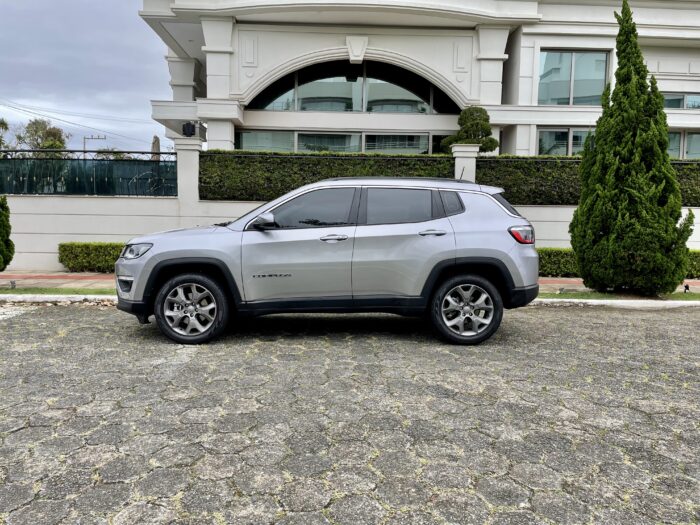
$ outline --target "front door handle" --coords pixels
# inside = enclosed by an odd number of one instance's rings
[[[321,238],[320,240],[324,242],[331,243],[335,243],[347,240],[349,236],[345,235],[341,235],[333,234],[334,235],[329,235]]]
[[[419,232],[420,237],[421,236],[442,236],[446,235],[447,232],[443,230],[427,230],[425,231]]]

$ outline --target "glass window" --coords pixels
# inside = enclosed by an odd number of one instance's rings
[[[300,133],[298,136],[298,150],[302,152],[319,152],[323,151],[338,152],[361,152],[361,134],[346,135],[338,134],[312,134]]]
[[[335,62],[314,65],[298,72],[298,111],[332,111],[343,112],[362,111],[363,70],[361,65],[346,64]]]
[[[676,109],[684,107],[684,94],[663,93],[664,99],[664,108],[672,108]]]
[[[605,88],[607,67],[607,53],[603,52],[585,52],[574,54],[574,82],[573,105],[600,105],[602,94]]]
[[[700,159],[700,133],[687,133],[686,142],[686,159]]]
[[[700,109],[700,95],[694,94],[692,95],[687,95],[686,100],[686,108],[689,109]]]
[[[540,71],[538,101],[539,105],[600,105],[607,78],[607,52],[600,52],[542,51],[540,57]]]
[[[298,197],[280,206],[273,211],[275,222],[283,229],[299,228],[315,228],[337,226],[345,226],[354,224],[350,217],[355,188],[334,188],[313,191]]]
[[[247,107],[249,109],[275,111],[291,111],[295,110],[294,99],[295,80],[293,75],[288,75],[267,88],[254,99]]]
[[[681,132],[669,132],[669,144],[668,153],[671,158],[681,158]]]
[[[539,155],[560,155],[564,156],[568,154],[568,142],[569,134],[568,130],[539,130]]]
[[[294,133],[282,131],[258,131],[253,130],[237,132],[236,134],[235,149],[258,151],[267,151],[290,152],[294,151]]]
[[[569,105],[571,92],[572,52],[542,51],[540,57],[540,75],[539,80],[538,103],[541,105]]]
[[[576,155],[582,153],[585,145],[585,141],[588,136],[592,134],[592,132],[587,130],[572,130],[572,149],[571,154]]]
[[[450,135],[432,135],[432,154],[446,153],[450,153],[449,149],[443,151],[441,142]]]
[[[464,212],[464,206],[462,200],[457,192],[441,191],[442,200],[445,210],[446,215],[449,216],[455,215]]]
[[[375,153],[414,154],[428,154],[428,135],[366,135],[366,152]]]
[[[432,219],[432,195],[431,190],[409,189],[368,188],[367,193],[367,225],[425,222]]]
[[[389,64],[370,62],[367,66],[367,112],[415,113],[430,113],[430,94],[431,86],[429,82],[421,77],[401,68]]]

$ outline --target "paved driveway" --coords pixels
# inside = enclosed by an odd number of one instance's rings
[[[152,326],[140,327],[133,318],[107,307],[61,306],[14,310],[4,307],[0,332],[0,523],[109,523],[113,525],[143,523],[415,524],[448,523],[522,524],[527,523],[697,523],[700,517],[700,309],[640,312],[584,307],[535,307],[508,313],[498,336],[478,348],[459,348],[436,342],[423,322],[389,316],[313,317],[272,317],[251,321],[243,330],[207,347],[183,347],[166,342]]]

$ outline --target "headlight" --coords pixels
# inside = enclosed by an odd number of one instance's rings
[[[126,245],[122,252],[121,257],[122,257],[128,260],[138,258],[145,254],[153,245],[145,243],[141,244]]]

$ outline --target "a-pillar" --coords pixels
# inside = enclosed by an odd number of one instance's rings
[[[480,66],[480,102],[484,105],[501,105],[502,101],[503,77],[503,65],[508,56],[505,52],[510,29],[508,26],[479,25],[477,29],[479,48],[479,52],[477,56]]]
[[[476,182],[476,162],[480,147],[480,144],[455,144],[451,146],[453,156],[455,160],[455,179],[471,182]]]

